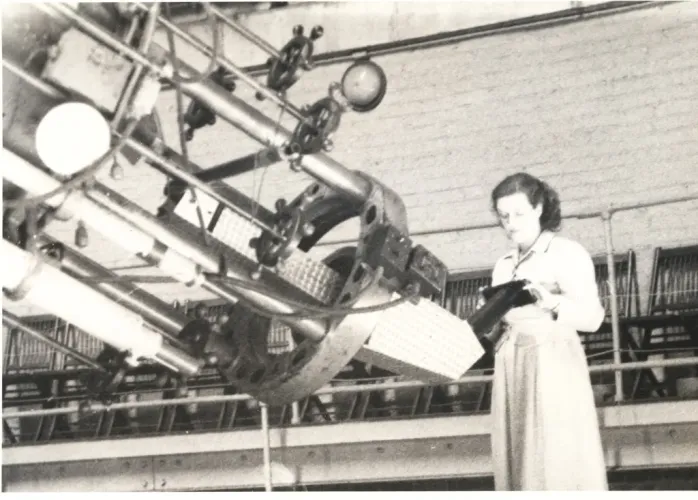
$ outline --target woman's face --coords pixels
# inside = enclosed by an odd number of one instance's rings
[[[524,193],[515,193],[498,199],[496,204],[497,214],[502,226],[506,233],[508,238],[519,246],[528,246],[532,244],[541,232],[540,219],[542,211],[542,203],[535,207],[531,205],[527,197]]]

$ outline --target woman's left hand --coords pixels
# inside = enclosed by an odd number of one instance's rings
[[[559,296],[554,294],[549,291],[549,287],[541,283],[529,283],[524,289],[528,290],[535,298],[538,306],[545,310],[551,311],[555,310],[559,306],[560,302]]]

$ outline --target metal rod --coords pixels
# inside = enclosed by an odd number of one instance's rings
[[[263,463],[265,486],[265,491],[270,492],[272,491],[272,473],[271,462],[270,445],[269,422],[269,413],[267,404],[260,402],[261,420],[261,429],[263,441]]]
[[[223,199],[222,204],[250,222],[282,239],[282,236],[274,229],[271,220],[262,220],[270,217],[259,217],[267,211],[255,210],[251,203],[247,210],[236,205],[230,198],[239,200],[242,194],[225,184],[211,185],[206,184],[202,192],[211,196],[216,200]],[[173,151],[169,154],[178,160],[173,162],[157,154],[153,150],[134,139],[130,138],[126,143],[130,147],[149,160],[157,168],[165,173],[175,176],[186,182],[179,173],[184,172],[185,177],[187,172],[177,167],[176,163],[181,163],[184,159]],[[3,66],[43,93],[52,98],[60,99],[68,97],[55,87],[34,76],[10,61],[2,59]],[[200,166],[189,163],[195,171],[204,171]],[[252,214],[256,212],[257,218]]]
[[[213,49],[199,38],[179,28],[176,24],[159,15],[158,20],[165,28],[170,30],[174,34],[185,41],[205,55],[210,58],[215,56],[218,64],[227,70],[232,74],[276,104],[286,109],[291,115],[300,120],[304,120],[305,117],[299,109],[291,103],[247,74],[225,56],[221,54],[214,54]],[[147,8],[144,4],[136,4],[143,9]],[[228,20],[223,16],[224,21]],[[212,6],[211,10],[216,10]]]
[[[145,68],[142,64],[136,63],[135,67],[123,92],[112,122],[112,127],[117,130],[122,119],[127,110],[134,92]],[[154,2],[147,12],[147,20],[139,45],[139,50],[144,53],[147,53],[154,36],[157,24],[158,13],[160,9],[160,3]]]
[[[147,67],[157,72],[159,76],[168,77],[165,74],[165,69],[155,65],[144,55],[137,50],[117,39],[113,34],[86,18],[72,8],[64,4],[58,3],[33,3],[32,6],[44,12],[57,12],[73,21],[91,35],[103,43],[116,51],[129,57],[136,63]]]
[[[201,180],[207,182],[211,182],[228,178],[250,171],[256,168],[259,169],[264,168],[272,164],[280,161],[281,157],[276,149],[264,149],[264,150],[217,165],[195,173],[194,175]]]
[[[206,79],[202,81],[189,81],[180,83],[184,93],[213,110],[226,121],[263,144],[278,148],[292,142],[292,133],[282,127],[274,121],[240,99],[232,95],[216,84]],[[372,187],[369,181],[353,172],[323,153],[303,156],[300,166],[310,175],[361,206],[368,198]],[[93,36],[117,51],[122,51],[137,62],[148,66],[160,76],[171,80],[166,70],[150,62],[147,57],[120,41],[104,30],[65,5],[57,4],[32,4],[41,9],[54,9],[74,21]],[[218,198],[206,185],[191,174],[181,173],[180,169],[166,163],[160,163],[163,168],[201,190],[227,206],[226,200],[222,197]],[[180,61],[180,75],[189,79],[198,75],[198,71]],[[126,143],[135,149],[139,142],[131,140]],[[162,51],[163,49],[154,44],[153,48]]]
[[[606,256],[609,279],[609,285],[611,313],[613,356],[614,364],[621,364],[621,357],[620,332],[618,306],[615,271],[614,252],[612,239],[611,212],[604,212],[602,216],[604,227],[604,236],[606,251]],[[621,371],[615,371],[615,401],[620,402],[624,400],[623,389],[623,377]]]
[[[190,97],[215,110],[218,115],[230,124],[244,132],[252,138],[265,145],[280,149],[293,142],[293,134],[282,126],[253,107],[210,81],[182,83],[182,90]],[[371,182],[351,171],[325,154],[321,152],[314,154],[302,156],[300,165],[306,173],[359,205],[365,203],[371,191]],[[193,69],[182,62],[180,69],[185,74],[195,74]]]
[[[242,289],[233,291],[230,287],[217,283],[210,279],[205,279],[202,284],[203,288],[229,301],[233,302],[241,298],[258,306],[265,310],[273,310],[282,314],[295,312],[293,308],[261,293],[246,289]],[[319,341],[323,339],[327,333],[328,329],[328,324],[324,320],[313,318],[287,318],[281,317],[279,320],[295,329],[306,338],[315,341]],[[229,276],[232,274],[229,269]],[[244,279],[247,277],[240,277]]]
[[[25,324],[15,315],[4,309],[3,314],[2,321],[11,327],[21,331],[39,340],[52,348],[77,360],[83,364],[89,367],[102,372],[106,371],[100,364],[79,352],[61,343]]]
[[[36,77],[13,62],[3,58],[2,63],[3,67],[22,79],[49,97],[56,99],[62,99],[66,97],[64,93],[53,86]]]
[[[180,347],[185,347],[176,337],[190,320],[187,316],[151,294],[129,283],[113,280],[119,276],[66,245],[62,245],[60,265],[66,273],[77,279],[86,278],[105,278],[105,281],[92,281],[88,283],[108,297],[144,317],[147,321],[168,334],[168,339]],[[35,236],[38,246],[47,246],[61,243],[45,234],[39,234]]]
[[[108,406],[96,403],[90,406],[93,411],[116,410],[147,407],[154,407],[166,405],[214,403],[255,400],[252,396],[246,394],[222,395],[200,396],[162,400],[136,401],[120,403],[114,403]],[[314,395],[331,394],[368,393],[376,391],[396,389],[408,389],[428,387],[432,387],[436,385],[414,380],[373,383],[326,387],[316,391]],[[639,362],[630,362],[618,364],[613,364],[594,365],[589,367],[589,373],[601,373],[619,370],[624,371],[663,367],[698,366],[698,356],[682,358],[658,359]],[[73,407],[64,407],[52,409],[40,409],[14,413],[3,410],[3,418],[39,417],[45,415],[54,415],[74,413],[80,409]],[[449,383],[453,385],[460,385],[492,382],[493,375],[468,375],[460,379]]]
[[[24,250],[3,239],[0,243],[2,255],[0,278],[4,289],[20,294],[22,299],[66,321],[119,350],[131,352],[134,359],[144,358],[156,359],[166,345],[161,335],[145,325],[142,317],[111,300],[95,290],[42,261],[39,257]],[[189,375],[195,375],[203,364],[186,353],[167,346],[167,354],[173,368]]]
[[[272,314],[286,314],[294,312],[293,308],[285,302],[245,287],[234,288],[224,284],[215,283],[196,269],[197,264],[212,273],[218,273],[220,264],[218,256],[209,250],[169,230],[153,216],[116,193],[112,193],[105,187],[93,190],[91,196],[99,197],[99,202],[78,191],[74,192],[64,201],[65,195],[58,195],[46,201],[50,205],[63,207],[67,212],[80,215],[85,222],[103,235],[132,253],[146,257],[145,261],[152,262],[155,258],[159,264],[164,264],[164,260],[157,257],[167,256],[167,266],[159,266],[165,273],[185,283],[190,280],[232,302],[243,299]],[[3,149],[3,177],[19,187],[36,195],[56,189],[60,184],[57,180],[7,149]],[[311,339],[320,340],[327,333],[327,321],[313,318],[281,318],[283,322]],[[251,260],[229,259],[227,269],[227,277],[251,282],[250,273],[254,264]],[[262,273],[257,283],[262,287],[293,292],[298,290],[287,282],[272,273]],[[168,242],[164,245],[150,235],[145,228],[152,229]],[[245,269],[244,262],[249,262],[250,269]]]
[[[245,38],[273,57],[279,59],[282,57],[280,52],[265,40],[246,28],[245,26],[240,23],[235,21],[217,8],[212,5],[210,7],[210,11],[232,29]]]
[[[180,168],[172,162],[163,158],[146,146],[134,139],[128,139],[125,144],[149,160],[156,163],[164,170],[171,175],[196,188],[225,206],[240,216],[262,229],[269,232],[280,239],[284,239],[273,226],[255,218],[245,211],[237,206],[223,195],[195,175]]]
[[[599,4],[579,7],[504,21],[452,31],[400,40],[327,52],[313,56],[314,67],[345,63],[351,63],[359,57],[372,58],[439,47],[518,31],[550,28],[566,23],[570,23],[624,13],[676,3],[675,1],[666,1],[661,3],[645,1],[631,2],[619,2],[613,1]],[[265,63],[242,68],[249,76],[256,77],[267,75],[269,68]]]
[[[562,220],[577,219],[586,219],[599,217],[605,212],[614,213],[652,207],[698,200],[698,195],[688,195],[684,196],[647,201],[639,203],[610,207],[603,211],[572,212],[562,215]],[[438,234],[445,234],[455,232],[461,232],[486,229],[491,229],[500,227],[499,223],[490,221],[486,222],[425,230],[410,232],[410,236],[424,236]],[[343,239],[339,240],[329,240],[319,243],[318,246],[346,244],[347,243],[355,243],[355,239]]]

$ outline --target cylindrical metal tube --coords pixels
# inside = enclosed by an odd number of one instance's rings
[[[183,170],[171,162],[159,156],[148,147],[133,139],[127,139],[126,145],[149,160],[157,164],[168,174],[176,177],[206,194],[234,212],[252,223],[278,237],[282,237],[272,226],[262,221],[256,219],[244,210],[238,207],[231,201],[195,175]]]
[[[265,482],[265,491],[269,492],[272,491],[272,479],[271,456],[270,446],[269,423],[269,413],[267,404],[260,402],[261,420],[261,427],[263,442],[263,463]]]
[[[211,108],[226,121],[259,142],[272,147],[280,148],[292,141],[292,133],[242,100],[226,92],[213,82],[204,81],[181,84],[184,93]],[[371,191],[371,185],[367,180],[353,172],[323,153],[302,156],[301,167],[310,175],[360,205],[366,201]],[[183,63],[180,66],[180,71],[188,77],[196,73],[193,69]]]
[[[298,109],[271,90],[258,82],[238,67],[222,54],[217,54],[217,62],[224,68],[251,87],[280,106],[285,107],[291,115],[300,120],[304,118],[302,114]],[[205,43],[197,37],[183,30],[173,23],[160,16],[159,21],[163,26],[208,57],[214,57],[213,48]],[[140,8],[147,8],[142,3]],[[223,19],[227,19],[224,15]]]
[[[183,256],[202,266],[209,272],[217,272],[220,264],[218,256],[211,250],[195,242],[191,242],[175,233],[148,212],[114,191],[97,183],[87,194],[88,199],[93,200],[117,216],[131,224],[141,231],[147,234],[167,247],[174,249]]]
[[[218,272],[219,261],[213,254],[204,250],[198,245],[170,231],[151,215],[146,213],[115,193],[109,197],[107,188],[103,188],[100,200],[104,202],[104,206],[76,191],[69,196],[57,195],[46,202],[56,207],[64,200],[63,206],[69,213],[79,213],[83,221],[117,244],[133,253],[146,256],[163,254],[157,250],[163,245],[144,231],[155,230],[171,248],[164,248],[166,258],[160,258],[158,262],[163,271],[184,283],[190,283],[190,267],[196,264],[213,273]],[[3,177],[30,193],[39,195],[57,188],[59,184],[57,180],[46,174],[8,150],[2,149]],[[223,298],[234,301],[244,298],[261,309],[273,314],[294,312],[290,306],[263,293],[246,288],[234,289],[199,275],[199,284]],[[318,340],[323,338],[327,330],[327,322],[317,319],[285,318],[281,320],[310,339]],[[227,269],[229,277],[249,281],[249,275],[245,269],[231,266]],[[263,275],[258,282],[262,286],[274,288],[274,284]],[[169,261],[181,262],[180,266],[166,266]],[[112,209],[119,212],[128,222],[110,212]]]
[[[281,53],[274,47],[263,39],[252,32],[243,25],[231,19],[224,13],[212,5],[209,6],[211,12],[227,25],[249,41],[253,43],[273,57],[277,58],[281,58]]]
[[[606,254],[606,258],[609,280],[609,286],[611,313],[612,339],[614,364],[621,364],[621,359],[620,330],[619,319],[616,280],[615,271],[614,252],[612,239],[611,212],[603,212],[602,217],[604,227]],[[615,371],[615,401],[620,402],[624,400],[623,391],[623,377],[621,371]]]
[[[131,102],[131,99],[136,89],[143,72],[147,68],[143,65],[137,63],[130,77],[126,87],[121,97],[111,125],[117,129]],[[139,45],[139,50],[146,53],[153,39],[157,25],[158,13],[160,9],[160,4],[156,2],[149,7],[146,23],[144,27]]]
[[[20,291],[27,301],[48,312],[65,320],[117,349],[131,352],[134,359],[144,358],[156,359],[165,344],[161,335],[147,327],[141,317],[89,287],[54,268],[41,262],[38,258],[3,239],[2,244],[2,257],[0,278],[4,289],[14,292]],[[197,361],[187,354],[170,349],[167,354],[172,366],[190,375],[198,372]]]
[[[243,296],[248,300],[264,310],[268,310],[272,307],[281,314],[294,312],[290,306],[280,303],[275,299],[264,294],[250,290],[241,290],[232,295],[228,288],[210,279],[206,279],[202,284],[202,287],[215,294],[230,301],[234,301],[236,297]],[[296,330],[307,338],[315,341],[319,341],[323,339],[327,333],[327,326],[326,322],[315,318],[296,318],[292,319],[284,318],[279,319]]]
[[[103,186],[97,185],[89,196],[141,230],[155,236],[156,239],[171,249],[195,262],[209,272],[214,273],[218,272],[220,263],[218,256],[207,248],[175,233],[170,229],[164,226],[150,214],[136,206],[120,195]],[[234,291],[229,287],[204,277],[201,281],[201,287],[231,302],[235,302],[241,298],[248,300],[258,307],[271,313],[293,313],[293,308],[265,294],[246,288],[241,288]],[[311,340],[319,341],[324,337],[327,331],[327,322],[314,318],[289,318],[284,321]],[[243,270],[230,265],[227,270],[227,276],[241,280],[248,280],[250,275]],[[264,284],[264,279],[260,278],[259,283]]]
[[[173,346],[163,343],[161,347],[154,358],[164,365],[172,367],[181,373],[189,375],[196,375],[200,371],[204,364],[203,360],[198,359],[190,356],[183,356],[180,350]]]
[[[204,80],[199,82],[182,82],[181,87],[185,94],[212,109],[225,120],[261,143],[278,148],[291,141],[292,134],[251,106],[227,92],[213,82]],[[359,204],[363,204],[370,194],[371,186],[369,182],[322,153],[304,156],[301,165],[308,174]],[[167,77],[166,71],[151,63],[148,58],[125,44],[69,7],[59,4],[46,4],[48,8],[59,12],[74,21],[93,36],[114,49],[123,52],[140,64],[147,65],[163,77]],[[179,67],[181,75],[186,78],[197,77],[198,72],[180,60]],[[203,190],[196,182],[201,182],[193,176],[190,178],[179,177],[190,184]],[[160,52],[165,50],[153,43],[153,48]],[[216,200],[226,204],[225,200]]]
[[[39,340],[54,349],[75,359],[88,367],[101,371],[105,371],[101,365],[92,359],[73,349],[60,343],[46,335],[25,324],[15,315],[3,309],[3,313],[2,321],[12,328],[14,328]]]
[[[119,275],[108,270],[97,263],[64,245],[62,254],[61,267],[67,274],[77,279],[84,278],[105,278],[104,282],[96,280],[92,286],[108,297],[142,316],[148,322],[170,335],[170,340],[175,341],[177,336],[190,320],[187,316],[151,294],[130,283],[115,280]],[[55,244],[57,240],[40,233],[36,238],[37,244],[41,246]]]
[[[172,399],[148,400],[118,403],[114,403],[108,407],[98,404],[92,406],[93,411],[117,410],[133,408],[156,407],[165,405],[217,403],[237,401],[248,401],[254,399],[248,394],[235,394],[231,395],[221,394]],[[348,385],[327,386],[315,392],[316,395],[329,394],[349,394],[368,393],[386,390],[410,389],[434,386],[431,384],[415,380],[401,380],[397,381],[382,382]],[[692,357],[651,360],[650,361],[595,365],[589,367],[589,373],[604,373],[612,371],[626,371],[662,367],[694,366],[698,365],[698,357]],[[3,412],[3,418],[20,418],[25,417],[34,418],[42,416],[75,413],[79,409],[74,407],[65,407],[48,409],[35,409],[19,412]],[[468,375],[452,383],[456,385],[492,382],[493,375]]]

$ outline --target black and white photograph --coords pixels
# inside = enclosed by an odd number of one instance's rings
[[[698,491],[698,1],[363,0],[264,2],[13,2],[2,2],[2,208],[2,493],[531,492]]]

